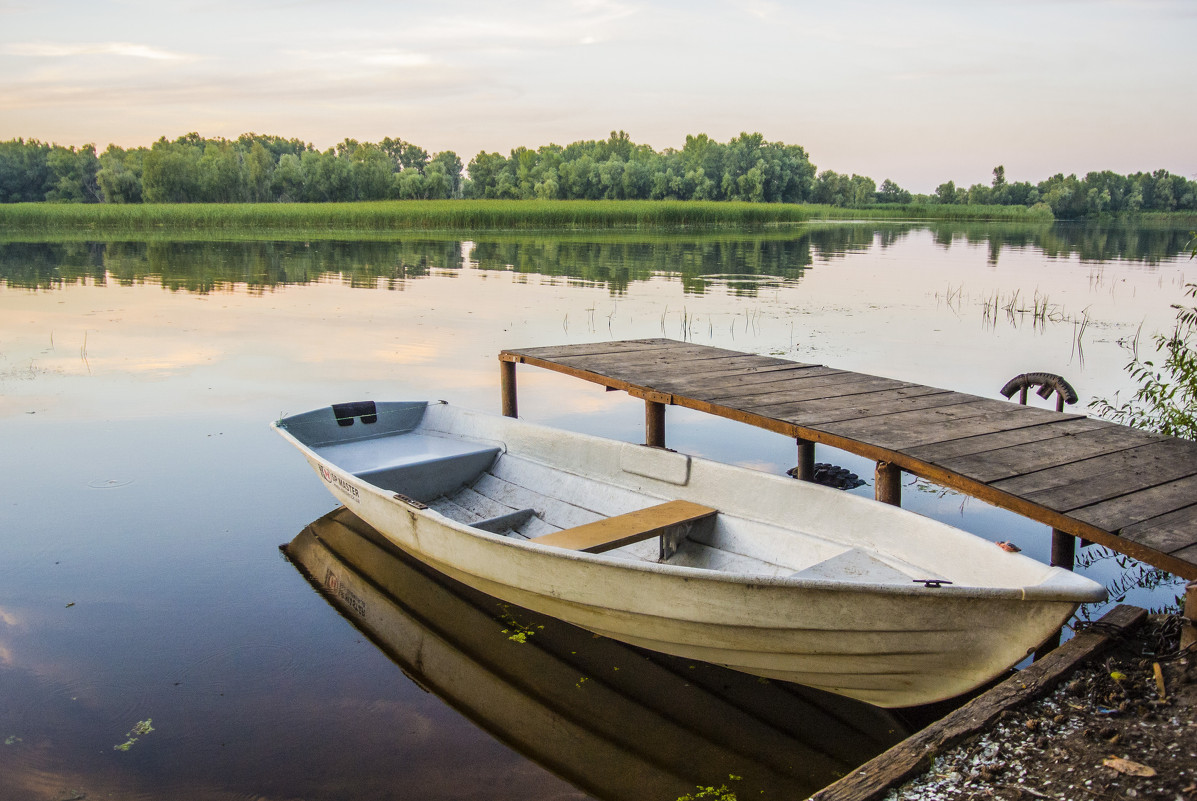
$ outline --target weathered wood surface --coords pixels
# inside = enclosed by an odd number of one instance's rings
[[[669,528],[695,522],[718,513],[715,509],[684,500],[675,500],[631,512],[606,518],[579,526],[535,537],[532,541],[545,545],[593,553],[599,553],[661,535]]]
[[[1071,535],[1099,543],[1189,579],[1197,579],[1197,443],[1147,433],[1099,420],[824,366],[663,339],[648,339],[503,351],[500,361],[533,365],[582,378],[657,404],[679,405],[858,454],[1016,512]]]
[[[1146,617],[1146,610],[1124,605],[1116,607],[1101,618],[1099,625],[1081,632],[1062,646],[939,721],[878,756],[860,768],[810,797],[810,801],[872,801],[883,798],[892,788],[925,771],[938,754],[973,735],[989,729],[1002,712],[1046,695],[1081,663],[1104,650],[1117,637],[1138,627]]]

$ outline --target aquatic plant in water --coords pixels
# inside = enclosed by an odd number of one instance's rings
[[[140,721],[132,727],[130,731],[126,733],[127,741],[121,744],[114,745],[114,750],[125,752],[129,751],[139,738],[153,731],[152,723],[152,719],[147,718],[146,720]]]

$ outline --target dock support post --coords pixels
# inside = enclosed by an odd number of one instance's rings
[[[1052,528],[1051,556],[1050,565],[1072,571],[1075,567],[1076,538],[1062,531]],[[1062,631],[1057,631],[1054,635],[1038,647],[1035,652],[1034,659],[1039,660],[1060,646],[1062,639]]]
[[[876,465],[875,476],[875,497],[878,501],[897,506],[901,506],[901,469],[890,462],[878,461]]]
[[[501,360],[500,364],[501,368],[501,381],[502,415],[513,418],[518,417],[516,378],[516,362]]]
[[[796,478],[806,481],[814,481],[815,452],[815,442],[801,438],[797,438],[798,459],[797,463]]]
[[[1190,581],[1186,587],[1186,595],[1184,607],[1184,616],[1187,620],[1181,631],[1180,648],[1184,650],[1197,644],[1197,581]]]
[[[1052,529],[1051,565],[1063,568],[1070,571],[1074,570],[1075,564],[1076,538],[1060,530]]]
[[[646,442],[647,446],[665,448],[665,404],[645,399],[645,416]]]

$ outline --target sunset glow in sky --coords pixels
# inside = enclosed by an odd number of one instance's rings
[[[539,2],[294,0],[226,2],[0,0],[0,140],[22,137],[57,143],[136,146],[194,131],[210,138],[252,132],[299,138],[323,149],[347,137],[369,142],[397,136],[433,152],[453,150],[466,162],[479,152],[603,138],[616,128],[659,150],[683,145],[686,134],[706,133],[723,142],[744,130],[805,147],[816,168],[892,179],[915,192],[931,192],[939,182],[989,183],[993,166],[1003,163],[1009,180],[1039,181],[1056,172],[1166,170],[1197,179],[1197,2],[1182,0],[947,2],[844,2],[565,0]]]

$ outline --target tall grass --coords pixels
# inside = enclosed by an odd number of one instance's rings
[[[1022,207],[913,205],[848,209],[831,206],[726,202],[643,201],[434,200],[304,204],[0,204],[0,232],[24,232],[59,233],[69,231],[148,233],[162,230],[288,232],[314,231],[379,232],[399,230],[573,230],[657,228],[667,229],[758,228],[816,220],[990,220],[1039,221],[1039,213]]]
[[[658,201],[580,201],[442,200],[304,204],[143,204],[139,205],[27,204],[0,205],[0,229],[51,230],[73,228],[101,231],[152,231],[165,228],[211,230],[266,229],[274,231],[333,230],[360,231],[383,230],[460,230],[637,228],[646,227],[752,227],[805,221],[810,213],[798,206],[782,204]]]

